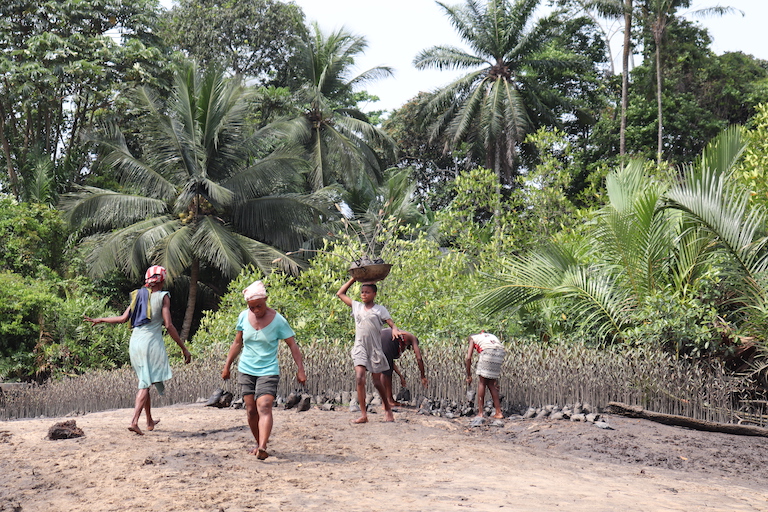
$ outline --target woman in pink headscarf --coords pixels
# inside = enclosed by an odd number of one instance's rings
[[[284,317],[267,305],[267,293],[262,281],[255,281],[242,292],[248,307],[240,313],[236,327],[236,335],[228,354],[221,376],[225,380],[230,379],[230,367],[239,354],[238,379],[246,408],[248,424],[258,445],[250,452],[262,461],[269,456],[267,445],[273,424],[272,408],[277,392],[280,375],[277,353],[280,339],[285,340],[297,366],[297,379],[302,385],[307,381],[301,352],[294,338],[295,334]]]
[[[95,318],[84,317],[94,325],[103,323],[116,324],[131,321],[132,332],[129,348],[131,363],[139,379],[138,390],[136,397],[134,415],[129,430],[139,435],[144,435],[138,424],[142,410],[146,412],[147,429],[153,431],[159,420],[152,419],[149,389],[153,384],[161,396],[164,392],[164,382],[172,377],[172,373],[163,339],[162,329],[164,325],[169,335],[180,347],[186,363],[191,362],[191,354],[172,323],[170,309],[170,293],[162,290],[166,275],[166,269],[160,266],[152,266],[145,272],[145,286],[131,293],[131,303],[122,316]]]

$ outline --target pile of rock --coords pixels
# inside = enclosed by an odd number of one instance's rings
[[[430,399],[425,397],[420,401],[418,413],[420,414],[444,417],[450,419],[466,416],[472,416],[476,414],[476,410],[472,401],[466,401],[460,402],[455,400],[441,399]]]
[[[547,418],[556,420],[584,421],[593,423],[599,419],[600,415],[597,409],[587,403],[577,403],[573,404],[567,404],[562,407],[555,405],[549,405],[538,408],[530,407],[522,414],[520,419],[540,419]],[[518,415],[511,415],[510,418],[514,419]]]
[[[555,405],[548,405],[541,407],[518,407],[506,405],[502,396],[502,409],[505,420],[526,420],[533,419],[566,420],[590,423],[605,429],[611,428],[604,419],[598,408],[586,403],[574,403],[563,406]],[[312,395],[304,389],[296,389],[286,397],[280,396],[276,397],[274,406],[292,409],[302,412],[314,407],[324,411],[333,411],[348,405],[349,412],[360,412],[361,408],[357,398],[356,392],[327,390],[316,395]],[[466,400],[434,399],[421,395],[413,399],[410,391],[406,388],[401,388],[395,400],[406,406],[418,407],[418,413],[452,419],[464,417],[477,417],[474,391],[467,391]],[[240,408],[244,407],[242,398],[232,401],[232,397],[221,390],[216,390],[206,404],[210,406]],[[365,406],[368,412],[378,412],[381,408],[382,402],[378,393],[367,393]],[[484,416],[489,418],[493,416],[494,408],[491,400],[487,400],[483,407]],[[504,421],[496,419],[489,422],[490,426],[504,426]],[[474,421],[470,426],[485,425],[486,421]]]
[[[608,424],[600,413],[599,409],[587,403],[573,403],[561,407],[557,405],[549,405],[537,408],[529,407],[523,414],[512,414],[506,419],[538,419],[567,420],[577,422],[587,422],[604,429],[613,429]]]

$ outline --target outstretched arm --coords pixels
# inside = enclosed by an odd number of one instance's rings
[[[84,321],[91,322],[92,325],[96,325],[100,323],[106,323],[113,324],[124,323],[129,320],[130,314],[130,307],[128,307],[123,314],[124,315],[118,316],[93,318],[83,315]]]
[[[170,297],[166,294],[163,298],[162,315],[165,328],[169,335],[177,344],[180,348],[186,364],[191,363],[191,355],[184,342],[180,337],[172,321],[170,309]]]
[[[286,344],[289,346],[292,356],[297,366],[297,379],[301,385],[306,384],[306,375],[305,370],[303,364],[303,358],[299,347],[294,337],[290,337],[285,339]]]
[[[345,284],[343,284],[336,294],[338,298],[344,302],[347,305],[351,307],[352,305],[352,300],[346,293],[353,283],[356,281],[354,277],[348,280]]]

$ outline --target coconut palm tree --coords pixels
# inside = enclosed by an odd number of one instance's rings
[[[478,305],[487,311],[518,310],[536,303],[552,304],[574,317],[578,326],[601,340],[619,339],[638,319],[631,314],[655,294],[669,289],[680,302],[695,296],[704,275],[709,271],[726,272],[732,279],[723,279],[740,292],[744,305],[749,304],[748,292],[768,298],[768,288],[754,285],[765,281],[768,256],[765,246],[765,216],[760,212],[749,212],[747,193],[728,186],[728,174],[745,147],[738,129],[732,127],[710,144],[696,163],[682,169],[683,179],[671,186],[645,176],[645,163],[634,161],[609,175],[605,184],[610,202],[596,216],[593,227],[579,245],[554,245],[512,259],[507,269],[497,276],[497,285],[478,298]]]
[[[430,120],[429,131],[432,141],[444,138],[446,151],[464,142],[469,143],[475,156],[485,161],[485,167],[494,170],[502,183],[511,183],[516,162],[517,146],[537,123],[558,123],[550,107],[561,101],[552,89],[542,87],[538,79],[545,70],[574,68],[579,59],[562,51],[546,53],[558,30],[559,11],[534,21],[534,15],[541,0],[489,0],[485,2],[466,0],[465,5],[451,6],[438,2],[465,43],[472,49],[473,53],[452,46],[436,46],[419,52],[412,63],[419,69],[466,69],[470,72],[432,95],[424,106],[425,118]]]
[[[371,188],[380,183],[385,164],[381,159],[394,157],[395,143],[387,134],[370,123],[366,115],[356,107],[352,95],[358,85],[393,74],[389,67],[375,67],[353,76],[352,69],[356,57],[365,51],[367,43],[364,37],[351,34],[343,28],[326,35],[314,22],[302,38],[296,60],[297,85],[296,100],[303,110],[299,115],[275,124],[289,139],[303,148],[311,166],[308,181],[309,188],[314,191],[336,183],[349,187],[356,186],[362,176]]]
[[[296,248],[311,232],[312,226],[325,214],[314,199],[290,192],[301,189],[302,160],[292,155],[273,153],[257,161],[251,152],[259,135],[250,136],[245,122],[248,113],[246,89],[235,79],[226,79],[220,71],[200,72],[194,64],[187,64],[177,73],[172,96],[164,103],[150,90],[143,88],[136,90],[135,103],[142,113],[142,154],[139,158],[131,153],[120,130],[113,126],[95,140],[102,152],[101,165],[113,167],[122,188],[117,191],[86,187],[68,196],[65,205],[70,223],[82,230],[94,247],[88,261],[92,274],[101,275],[116,268],[133,277],[140,276],[148,264],[159,264],[167,268],[171,280],[184,276],[189,280],[188,302],[180,335],[186,340],[190,332],[201,275],[212,275],[211,279],[228,281],[250,264],[267,272],[277,264],[288,271],[297,271],[300,262],[288,257],[279,248]]]

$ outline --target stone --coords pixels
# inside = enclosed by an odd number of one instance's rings
[[[528,419],[533,418],[536,414],[536,409],[532,407],[529,407],[527,411],[523,414],[523,419]]]
[[[67,420],[65,421],[56,423],[51,427],[49,429],[48,434],[48,438],[52,440],[67,439],[81,437],[85,435],[81,428],[76,426],[76,420]]]
[[[481,426],[485,423],[485,419],[483,417],[477,416],[470,421],[469,426],[472,428]]]
[[[570,416],[570,420],[573,421],[586,421],[586,419],[585,415],[581,414],[574,414]]]
[[[607,422],[603,421],[596,421],[594,424],[596,427],[607,430],[614,430]]]
[[[593,423],[599,419],[600,417],[600,415],[596,413],[590,413],[585,416],[587,422]]]

